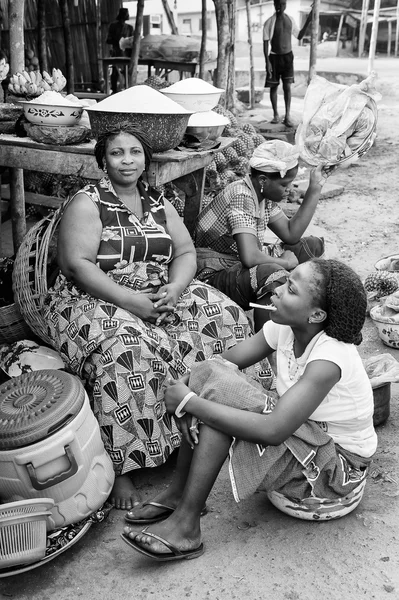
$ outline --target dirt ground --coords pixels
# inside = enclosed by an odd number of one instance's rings
[[[267,600],[378,600],[399,598],[399,465],[399,384],[393,384],[390,405],[391,413],[386,423],[378,427],[379,444],[363,501],[356,511],[336,522],[309,522],[297,520],[283,514],[273,507],[262,492],[237,506],[231,493],[225,465],[208,501],[210,513],[201,520],[206,553],[197,560],[167,564],[156,564],[129,549],[120,538],[123,525],[123,512],[112,510],[105,521],[94,525],[81,540],[54,560],[34,570],[0,580],[0,599],[37,600],[83,598],[92,600],[134,598],[141,600],[172,600],[184,598],[192,600],[231,600],[236,599]],[[399,146],[399,95],[384,96],[380,104],[377,142],[369,153],[358,164],[334,174],[334,182],[343,186],[344,192],[339,196],[320,201],[311,230],[322,232],[330,249],[330,255],[346,261],[363,277],[373,270],[375,262],[381,257],[398,252]],[[142,471],[136,480],[144,497],[150,497],[170,480],[174,466],[174,458],[161,469]],[[362,357],[388,352],[399,360],[399,352],[383,345],[372,322],[368,318],[364,330],[364,340],[359,349]],[[301,99],[294,99],[294,114],[300,114]],[[266,100],[264,109],[265,119],[272,115]],[[397,72],[398,60],[391,66]]]

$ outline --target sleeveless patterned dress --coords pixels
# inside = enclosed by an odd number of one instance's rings
[[[91,296],[60,274],[46,299],[46,319],[54,345],[72,372],[84,379],[94,413],[98,421],[105,446],[113,461],[117,476],[138,468],[159,466],[167,460],[173,450],[180,445],[180,434],[173,419],[166,411],[163,400],[165,384],[170,377],[177,379],[189,371],[193,364],[219,354],[252,334],[251,326],[244,312],[224,294],[206,284],[193,280],[180,296],[172,322],[156,326],[111,303]],[[103,228],[96,264],[116,282],[136,293],[150,285],[156,290],[168,281],[168,267],[172,260],[172,241],[167,229],[163,195],[142,182],[138,183],[144,214],[142,219],[137,218],[118,198],[109,179],[105,176],[101,181],[83,189],[98,208]],[[267,390],[272,385],[273,373],[266,360],[245,372],[257,379]]]

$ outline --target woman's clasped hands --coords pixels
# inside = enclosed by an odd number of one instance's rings
[[[181,417],[176,417],[175,412],[184,397],[192,391],[187,385],[190,376],[187,374],[178,380],[168,379],[169,386],[166,389],[164,399],[166,408],[168,413],[175,415],[175,421],[177,426],[183,437],[193,450],[194,445],[198,444],[199,438],[198,419],[190,414],[186,413]]]

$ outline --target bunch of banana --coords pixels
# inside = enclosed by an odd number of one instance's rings
[[[22,71],[22,73],[17,73],[11,76],[8,88],[13,94],[20,96],[27,96],[36,97],[47,91],[60,91],[66,86],[66,80],[62,73],[59,69],[53,69],[53,78],[44,70],[42,75],[39,71]]]
[[[54,91],[60,91],[65,87],[66,83],[66,79],[60,69],[57,69],[53,68],[52,73],[52,82],[51,89]],[[43,75],[44,77],[44,73],[43,71]]]

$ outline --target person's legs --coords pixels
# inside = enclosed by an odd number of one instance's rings
[[[148,528],[150,532],[166,540],[176,548],[185,551],[198,548],[201,542],[200,519],[201,511],[227,456],[231,441],[231,437],[205,425],[201,425],[199,436],[199,443],[194,450],[186,482],[181,498],[175,510],[169,518]],[[126,526],[123,533],[142,547],[154,553],[165,554],[170,554],[170,550],[163,544],[144,532],[138,533]],[[185,475],[177,470],[175,474],[181,485]],[[188,454],[184,465],[188,466]]]
[[[182,440],[178,453],[175,472],[171,484],[150,500],[153,502],[162,505],[158,507],[151,504],[143,503],[127,513],[128,519],[150,519],[155,518],[166,511],[161,506],[175,509],[181,499],[188,476],[191,464],[193,452],[185,440]]]
[[[113,66],[110,78],[111,90],[112,94],[117,93],[118,91],[118,81],[119,73],[117,67]]]
[[[293,127],[293,123],[290,116],[291,102],[291,81],[283,80],[284,104],[285,102],[285,113],[284,124],[288,127]]]
[[[273,113],[273,118],[271,122],[272,123],[279,123],[280,119],[278,109],[278,85],[276,85],[270,88],[270,99],[272,107]]]

